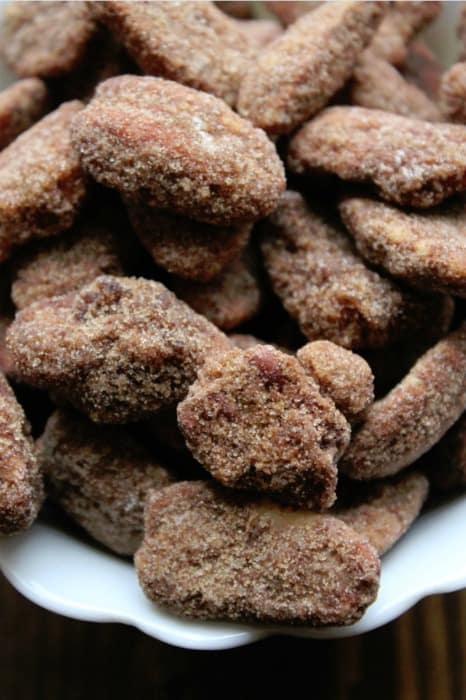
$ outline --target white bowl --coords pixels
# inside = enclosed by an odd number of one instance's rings
[[[168,613],[146,599],[139,587],[134,569],[130,562],[118,558],[48,523],[38,522],[26,533],[8,538],[0,538],[0,568],[11,583],[22,594],[40,606],[69,617],[96,622],[120,622],[131,625],[156,638],[174,645],[195,649],[223,649],[243,645],[274,634],[282,634],[318,638],[348,637],[370,631],[394,619],[426,595],[450,592],[466,586],[466,558],[464,554],[464,542],[466,538],[466,494],[461,494],[423,515],[400,542],[383,559],[380,591],[376,601],[357,624],[347,627],[322,629],[269,627],[237,624],[196,622],[184,620]],[[454,60],[454,25],[459,3],[449,2],[442,18],[429,32],[432,43],[441,48],[445,65]],[[0,88],[9,83],[10,77],[4,72],[0,77]]]

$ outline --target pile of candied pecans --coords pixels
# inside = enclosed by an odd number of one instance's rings
[[[8,536],[32,525],[47,496],[96,540],[120,555],[134,556],[140,584],[150,599],[182,615],[208,619],[252,620],[322,626],[354,623],[377,596],[381,556],[407,531],[426,501],[430,482],[438,493],[466,485],[466,62],[457,63],[442,75],[436,58],[416,35],[442,11],[440,2],[107,2],[10,2],[5,11],[0,53],[20,79],[0,94],[0,259],[2,263],[0,357],[0,533]],[[459,29],[466,58],[466,13]],[[259,4],[269,19],[254,19]]]

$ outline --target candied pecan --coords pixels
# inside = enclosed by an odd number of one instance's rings
[[[22,309],[36,301],[65,294],[79,289],[101,275],[124,275],[124,257],[120,240],[109,228],[85,219],[76,225],[74,229],[59,237],[37,243],[14,261],[14,276],[11,291],[12,299],[17,309]]]
[[[245,251],[240,257],[235,260],[218,276],[206,284],[181,280],[172,280],[171,285],[176,295],[191,306],[194,310],[203,315],[210,321],[223,330],[229,330],[252,318],[260,309],[262,298],[262,291],[253,259],[249,251]]]
[[[131,225],[138,238],[157,264],[171,273],[183,278],[206,282],[219,275],[232,260],[237,257],[249,240],[252,224],[246,223],[235,226],[214,226],[172,214],[136,201],[127,201],[127,210]]]
[[[406,80],[400,72],[387,61],[378,57],[367,49],[360,58],[354,71],[350,89],[350,100],[352,104],[373,109],[378,109],[410,117],[433,121],[441,121],[440,110],[420,89]]]
[[[29,78],[17,82],[0,92],[0,149],[5,148],[20,134],[30,127],[46,113],[49,103],[49,96],[45,83],[37,78]]]
[[[132,556],[141,543],[143,534],[143,516],[145,500],[149,490],[167,486],[173,479],[169,472],[136,440],[121,427],[95,425],[84,417],[72,412],[60,410],[55,412],[49,419],[38,445],[37,458],[46,480],[47,495],[58,504],[97,541],[119,554]]]
[[[305,369],[317,382],[322,392],[330,397],[351,424],[363,419],[374,398],[374,378],[370,366],[362,357],[329,341],[323,340],[309,343],[302,347],[297,353],[297,357]]]
[[[5,536],[28,528],[35,519],[42,504],[43,498],[43,488],[42,479],[35,455],[29,426],[23,411],[3,374],[0,374],[0,433],[2,445],[0,460],[0,534]]]
[[[16,371],[21,379],[35,386],[48,389],[86,413],[97,422],[119,423],[142,418],[163,406],[182,399],[208,354],[230,348],[230,342],[218,329],[179,300],[161,284],[149,280],[107,276],[101,276],[77,292],[36,302],[17,314],[7,336],[8,346],[13,356]]]
[[[440,90],[440,102],[441,110],[448,121],[466,124],[466,62],[460,62],[455,64],[447,71],[442,75]]]
[[[340,519],[361,535],[366,537],[381,556],[388,550],[403,536],[417,517],[427,497],[429,489],[429,483],[426,477],[420,472],[411,472],[389,480],[374,483],[366,486],[356,502],[343,507],[336,506],[331,512],[333,516]]]
[[[289,133],[321,109],[349,78],[358,57],[371,38],[382,15],[381,5],[375,2],[325,3],[313,12],[304,16],[293,24],[278,38],[265,48],[251,65],[241,84],[238,100],[238,111],[258,126],[271,133]]]
[[[466,413],[465,412],[454,425],[426,456],[426,464],[428,468],[429,477],[435,486],[443,490],[451,490],[466,485]]]
[[[366,539],[337,519],[327,515],[297,512],[243,494],[233,493],[209,482],[183,482],[149,494],[146,505],[144,540],[134,559],[141,587],[150,599],[186,616],[209,619],[255,620],[317,626],[350,624],[358,620],[377,595],[380,565],[377,555]]]
[[[387,396],[373,404],[360,428],[354,433],[349,447],[339,464],[339,468],[351,478],[362,480],[378,478],[397,473],[429,450],[446,432],[466,409],[466,322],[447,336],[421,357],[405,377]]]
[[[360,107],[336,106],[325,110],[316,118],[301,128],[290,142],[288,161],[290,169],[297,174],[315,170],[333,173],[342,179],[374,184],[383,199],[405,206],[430,207],[439,203],[445,198],[466,188],[466,126],[441,123],[432,123],[377,110],[371,110]]]
[[[100,20],[104,22],[125,48],[144,73],[162,77],[215,95],[233,106],[236,101],[240,81],[256,52],[251,43],[232,18],[227,16],[212,3],[199,1],[165,2],[121,2],[110,0],[104,2],[92,3],[92,8]]]
[[[54,235],[70,227],[85,197],[85,181],[78,158],[71,145],[69,129],[71,118],[83,107],[79,101],[64,104],[25,132],[0,153],[0,260],[4,260],[10,255],[13,248],[32,239]]]
[[[340,211],[343,221],[355,240],[357,248],[363,257],[371,263],[381,266],[394,276],[427,290],[445,292],[466,298],[466,219],[465,202],[461,199],[427,211],[415,212],[407,212],[385,203],[366,198],[354,198],[350,197],[340,202]]]
[[[257,19],[255,20],[238,20],[237,23],[239,28],[254,47],[260,48],[264,47],[283,33],[281,26],[278,22],[272,19]]]
[[[436,101],[438,97],[439,93],[441,78],[441,67],[437,58],[424,41],[417,39],[410,44],[408,48],[408,54],[403,64],[401,69],[404,76],[409,82],[415,85],[425,93],[431,100]]]
[[[128,196],[142,195],[146,204],[166,209],[193,219],[223,226],[247,222],[263,217],[273,210],[285,186],[284,168],[273,145],[262,131],[237,115],[220,99],[173,82],[151,77],[122,76],[102,82],[89,104],[73,121],[73,143],[80,154],[84,167],[102,184],[119,190]]]
[[[432,317],[441,316],[446,300],[442,297],[424,299],[415,294],[401,289],[393,282],[368,269],[355,250],[351,240],[340,227],[318,216],[297,192],[288,191],[282,199],[279,207],[267,225],[261,246],[267,270],[275,292],[281,299],[288,313],[297,320],[304,335],[311,340],[325,338],[348,348],[381,347],[432,321]]]
[[[407,54],[407,47],[412,37],[437,17],[441,10],[442,3],[435,1],[424,2],[414,1],[401,1],[389,2],[389,9],[381,23],[370,44],[370,49],[379,56],[396,65],[400,65],[405,61]]]
[[[3,28],[1,40],[1,52],[6,62],[19,76],[26,77],[31,76],[52,77],[64,74],[74,69],[84,57],[88,43],[96,30],[96,26],[86,2],[11,2],[7,4],[3,19]]]
[[[296,359],[268,345],[256,345],[245,351],[234,348],[218,357],[211,357],[200,371],[185,400],[178,405],[178,422],[193,455],[216,479],[226,486],[270,493],[283,501],[320,509],[328,507],[334,502],[337,476],[336,463],[349,441],[350,433],[349,425],[332,401],[320,393],[318,386]]]

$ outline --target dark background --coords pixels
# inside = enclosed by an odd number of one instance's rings
[[[280,638],[269,639],[247,647],[219,652],[195,652],[169,647],[127,626],[85,623],[67,619],[42,610],[20,596],[4,579],[0,577],[0,700],[74,700],[139,699],[149,697],[154,700],[261,699],[269,697],[335,700],[466,700],[466,591],[426,599],[393,623],[362,637],[335,641],[321,641]]]

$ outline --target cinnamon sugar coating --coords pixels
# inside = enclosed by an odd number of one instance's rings
[[[263,3],[269,11],[275,15],[286,28],[301,17],[311,11],[315,10],[318,6],[324,4],[321,2],[317,2],[302,0],[291,0],[279,1],[271,0]]]
[[[397,115],[387,112],[356,107],[337,106],[324,110],[320,115],[300,129],[290,142],[288,161],[290,169],[297,174],[318,170],[332,173],[343,179],[373,184],[382,198],[404,206],[430,207],[439,203],[445,198],[466,188],[466,127],[443,123],[432,123]]]
[[[214,226],[166,212],[137,201],[127,201],[127,210],[131,225],[138,238],[157,264],[171,273],[183,278],[203,282],[207,282],[222,273],[229,263],[237,257],[249,240],[252,224],[246,223],[235,226]]]
[[[11,253],[13,248],[35,238],[40,238],[56,234],[71,226],[86,194],[85,180],[78,158],[71,145],[69,130],[71,119],[83,107],[79,101],[73,101],[64,104],[22,134],[0,153],[0,260],[6,259]]]
[[[77,292],[36,302],[17,314],[9,330],[7,342],[15,363],[15,370],[21,379],[37,387],[51,390],[98,422],[118,423],[141,419],[159,408],[182,399],[208,354],[230,348],[229,340],[210,323],[179,300],[161,284],[143,279],[101,276]]]
[[[354,503],[345,507],[336,507],[330,512],[333,516],[342,520],[360,535],[365,536],[380,556],[389,550],[406,532],[418,516],[428,494],[429,488],[429,483],[426,477],[420,472],[410,472],[396,478],[368,485],[363,491],[362,496]]]
[[[299,193],[288,191],[282,199],[277,210],[269,220],[261,246],[265,264],[275,292],[280,298],[289,314],[298,321],[302,332],[309,340],[326,339],[351,349],[380,347],[389,343],[443,314],[445,300],[440,297],[425,299],[400,288],[393,282],[368,269],[355,250],[351,240],[337,224],[326,221],[312,210]]]
[[[0,374],[0,436],[2,448],[0,456],[0,535],[8,535],[28,528],[34,521],[43,502],[43,488],[42,479],[34,452],[34,448],[29,426],[23,411],[3,374]]]
[[[401,65],[405,60],[407,55],[409,42],[417,33],[436,18],[441,11],[442,3],[435,1],[423,2],[402,0],[388,3],[389,9],[381,23],[370,45],[370,49],[382,58],[396,65]]]
[[[317,382],[322,392],[333,400],[338,409],[342,412],[350,423],[354,423],[363,419],[374,398],[374,378],[370,366],[362,357],[329,341],[324,340],[308,343],[297,352],[297,358],[306,370]]]
[[[365,421],[353,435],[350,445],[339,464],[339,468],[351,478],[363,480],[385,477],[398,472],[429,450],[446,432],[466,409],[466,323],[462,323],[460,327],[438,343],[421,357],[401,382],[384,398],[375,402],[369,410]]]
[[[151,600],[185,616],[206,619],[223,619],[301,624],[316,626],[351,624],[360,618],[377,594],[380,567],[378,558],[366,539],[340,521],[328,515],[297,512],[242,494],[233,493],[209,482],[183,482],[150,494],[146,507],[144,542],[134,558],[141,587]]]
[[[238,27],[254,47],[262,48],[274,40],[283,33],[280,23],[273,19],[253,19],[249,20],[238,20],[237,23]]]
[[[10,354],[6,346],[6,336],[8,329],[14,318],[14,310],[1,308],[0,313],[0,371],[10,377],[13,373],[14,365]]]
[[[232,333],[227,336],[233,346],[242,350],[246,350],[255,346],[259,344],[260,345],[269,344],[265,341],[257,338],[253,335],[249,334],[237,333]]]
[[[426,457],[426,463],[428,467],[429,478],[436,487],[446,491],[466,486],[466,412],[459,419],[440,441],[436,444]]]
[[[466,61],[457,63],[450,67],[443,75],[441,80],[440,95],[440,105],[445,118],[450,121],[465,124],[466,122]]]
[[[29,78],[17,82],[0,92],[0,149],[5,148],[20,134],[30,127],[46,113],[48,107],[49,99],[47,88],[44,82],[37,78]]]
[[[429,291],[440,291],[466,298],[466,219],[465,202],[461,199],[427,211],[415,212],[407,212],[382,202],[366,198],[353,198],[349,197],[340,203],[340,211],[343,221],[354,238],[358,249],[362,256],[371,263],[383,267],[392,275]]]
[[[104,22],[125,48],[144,73],[162,77],[217,96],[233,106],[236,101],[240,81],[256,52],[251,43],[232,18],[227,16],[211,2],[192,2],[185,0],[178,2],[120,2],[111,0],[92,4],[92,9],[99,19]]]
[[[261,52],[256,61],[252,63],[241,84],[238,101],[238,112],[258,126],[271,133],[289,133],[321,109],[349,78],[358,57],[371,38],[383,14],[381,4],[374,2],[338,2],[324,4],[311,13],[306,14],[289,27],[284,33]]]
[[[201,370],[183,402],[178,405],[178,422],[193,455],[213,476],[225,486],[269,493],[285,502],[303,505],[310,508],[325,509],[334,502],[337,476],[336,464],[351,438],[349,425],[332,401],[321,394],[317,385],[295,358],[267,345],[257,345],[245,351],[235,348],[217,358],[212,356]]]
[[[404,77],[411,83],[415,85],[425,93],[431,100],[436,101],[439,94],[442,70],[438,59],[424,41],[420,39],[417,39],[409,44],[407,57],[401,68]]]
[[[359,59],[358,63],[353,73],[350,92],[350,100],[352,104],[372,109],[377,109],[415,118],[431,121],[441,121],[440,109],[419,88],[409,82],[388,62],[367,49]]]
[[[168,210],[193,219],[222,226],[247,222],[263,217],[273,210],[285,186],[284,168],[273,145],[264,133],[234,113],[222,100],[173,82],[157,78],[127,75],[111,79],[99,85],[91,102],[75,119],[73,125],[73,143],[80,154],[83,165],[99,183],[121,191],[128,196],[141,195],[146,204]]]
[[[122,428],[96,425],[77,413],[59,410],[50,417],[38,445],[37,458],[46,479],[47,495],[62,508],[95,539],[118,554],[132,556],[142,542],[144,506],[148,491],[162,488],[174,481],[169,472],[155,460],[147,450]]]
[[[255,263],[249,251],[245,251],[240,257],[236,259],[218,276],[206,284],[181,280],[173,280],[171,285],[176,295],[188,304],[196,311],[223,330],[229,330],[252,318],[259,311],[262,300],[262,291],[257,274]]]
[[[46,77],[55,77],[73,70],[83,58],[88,43],[96,30],[96,26],[86,2],[52,2],[9,2],[4,13],[1,43],[1,53],[8,65],[21,77],[37,76]]]
[[[24,254],[15,260],[14,269],[14,276],[11,292],[12,299],[17,309],[22,309],[36,301],[69,293],[79,289],[101,275],[124,275],[124,259],[122,246],[117,237],[107,227],[85,220],[77,225],[74,229],[59,237],[37,243],[34,247],[28,248]]]

